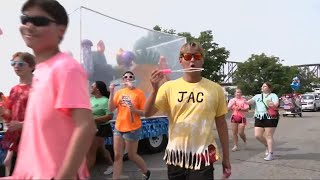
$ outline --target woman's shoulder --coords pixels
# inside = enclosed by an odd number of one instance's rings
[[[270,97],[274,97],[278,98],[277,94],[273,93],[269,94],[272,96]]]
[[[262,97],[262,94],[258,93],[260,94],[255,94],[253,97],[253,98]]]
[[[108,103],[109,100],[110,99],[104,96],[100,97],[105,101],[107,101]]]

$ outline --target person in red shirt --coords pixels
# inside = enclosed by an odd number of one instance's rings
[[[1,102],[0,106],[3,106],[1,105],[5,102],[7,98],[6,97],[3,93],[4,92],[0,92],[0,104]]]
[[[1,107],[0,112],[8,128],[4,135],[1,145],[4,150],[8,150],[6,157],[3,163],[6,168],[6,176],[11,175],[13,171],[17,155],[18,147],[22,129],[26,109],[28,98],[30,88],[31,90],[31,85],[35,63],[34,56],[26,52],[18,52],[13,55],[13,59],[11,61],[11,65],[19,78],[19,84],[14,86],[11,90],[9,96],[6,101],[3,102]]]

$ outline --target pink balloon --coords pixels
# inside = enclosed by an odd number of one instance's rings
[[[164,56],[160,56],[159,63],[160,70],[161,69],[167,69],[168,67],[167,61],[165,57]]]
[[[0,29],[0,35],[3,35],[3,32],[1,28]]]

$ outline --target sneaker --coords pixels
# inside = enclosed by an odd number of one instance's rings
[[[144,174],[143,172],[142,176],[142,180],[148,180],[150,178],[151,172],[149,170]]]
[[[239,150],[237,146],[234,146],[232,149],[233,153],[234,152]]]
[[[268,153],[268,154],[264,159],[264,160],[269,161],[273,160],[273,153]]]
[[[268,156],[269,154],[269,152],[267,147],[266,146],[265,155]]]
[[[113,166],[109,166],[105,172],[104,173],[105,175],[109,175],[113,173]]]

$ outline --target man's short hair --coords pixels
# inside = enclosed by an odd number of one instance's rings
[[[196,42],[190,42],[186,43],[183,45],[182,46],[180,49],[180,56],[184,54],[190,50],[192,48],[194,48],[201,53],[202,56],[204,56],[204,50],[200,44]]]
[[[23,61],[27,63],[29,66],[30,67],[34,69],[36,64],[35,59],[35,57],[31,54],[27,52],[19,52],[15,53],[12,57],[12,60],[18,57]]]
[[[22,7],[21,11],[22,13],[32,7],[38,7],[50,15],[56,22],[56,24],[61,25],[63,25],[67,26],[69,21],[68,16],[68,15],[65,9],[58,1],[54,0],[27,0]]]

